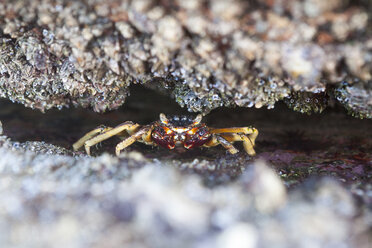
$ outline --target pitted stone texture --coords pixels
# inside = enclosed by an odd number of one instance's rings
[[[272,108],[277,101],[291,96],[295,92],[321,93],[344,80],[353,81],[357,80],[366,85],[372,78],[372,58],[371,19],[363,1],[353,4],[343,0],[333,0],[326,5],[316,0],[276,2],[261,0],[247,2],[238,0],[224,1],[217,0],[184,2],[130,1],[58,1],[44,0],[15,2],[7,0],[0,3],[0,96],[22,103],[27,106],[42,110],[73,105],[93,108],[97,112],[114,109],[124,104],[130,83],[141,83],[153,88],[157,79],[172,81],[173,85],[170,89],[177,102],[191,111],[206,113],[221,106],[263,107]]]
[[[184,173],[173,167],[174,162],[145,158],[141,153],[133,152],[123,153],[119,158],[106,154],[97,157],[81,156],[71,156],[58,147],[41,143],[32,143],[17,145],[0,135],[0,219],[0,246],[5,247],[108,247],[126,246],[131,247],[255,247],[259,244],[265,247],[307,246],[310,242],[314,247],[328,246],[333,247],[368,247],[368,231],[371,213],[355,202],[350,192],[333,179],[313,180],[301,185],[294,190],[288,191],[279,177],[264,161],[246,164],[246,169],[237,180],[218,186],[209,187],[203,184],[199,175]],[[201,159],[194,166],[209,162]],[[61,154],[56,154],[54,150],[60,150]]]

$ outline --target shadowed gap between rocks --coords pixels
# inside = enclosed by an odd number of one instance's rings
[[[277,104],[273,110],[239,108],[229,109],[223,108],[212,111],[209,115],[204,117],[204,121],[212,127],[255,126],[260,132],[257,141],[256,149],[258,157],[269,161],[289,183],[293,178],[294,182],[312,175],[330,175],[339,177],[344,181],[370,181],[372,158],[370,152],[372,148],[372,135],[369,131],[371,120],[358,120],[346,115],[343,110],[333,109],[327,109],[323,114],[305,115],[291,111],[283,104]],[[128,120],[142,124],[147,124],[158,119],[159,113],[174,114],[187,114],[186,110],[178,106],[173,100],[166,96],[140,86],[133,86],[127,102],[121,109],[103,114],[99,114],[79,108],[74,108],[48,111],[44,114],[7,101],[0,101],[0,119],[3,123],[4,133],[14,141],[24,142],[29,141],[42,141],[66,148],[71,150],[71,145],[85,133],[102,124],[114,126]],[[165,160],[191,161],[198,158],[212,160],[231,156],[221,147],[197,149],[181,153],[136,143],[126,149],[142,152],[146,157]],[[106,152],[113,154],[114,148],[119,139],[114,137],[93,148],[93,156]],[[245,154],[241,144],[236,143],[236,147],[241,151],[234,159],[241,159],[243,164],[251,159]]]

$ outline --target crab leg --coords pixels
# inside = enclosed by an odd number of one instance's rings
[[[140,125],[128,121],[121,124],[102,133],[86,141],[84,144],[86,152],[89,156],[90,152],[90,147],[98,143],[111,137],[119,134],[123,132],[123,131],[127,131],[129,133],[127,134],[132,134]]]
[[[124,149],[132,144],[136,141],[140,139],[142,139],[144,143],[149,143],[151,142],[150,138],[152,129],[149,127],[145,127],[140,129],[136,132],[119,143],[116,147],[116,155],[119,156],[120,152]]]
[[[243,146],[246,152],[251,156],[257,155],[256,154],[253,147],[254,147],[254,143],[250,137],[248,134],[248,136],[244,134],[239,134],[228,133],[224,134],[219,134],[223,137],[230,142],[241,141],[243,141]]]
[[[248,127],[235,127],[231,128],[222,128],[216,129],[212,128],[210,129],[210,133],[222,134],[231,133],[235,133],[237,134],[242,133],[248,135],[249,139],[250,139],[253,146],[255,145],[255,139],[256,139],[258,135],[258,131],[256,128]]]
[[[232,154],[234,154],[238,152],[238,150],[234,147],[232,143],[231,143],[223,137],[217,134],[215,134],[211,137],[213,138],[204,145],[204,146],[209,147],[216,146],[220,144]]]
[[[76,151],[82,147],[86,141],[92,138],[97,135],[105,132],[112,129],[112,127],[106,127],[102,125],[91,131],[86,134],[76,142],[73,145],[73,150]]]

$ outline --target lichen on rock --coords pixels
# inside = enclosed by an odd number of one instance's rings
[[[180,105],[191,111],[206,113],[221,106],[264,107],[273,108],[275,103],[292,95],[297,99],[297,92],[318,94],[339,85],[344,80],[361,81],[365,86],[372,78],[371,57],[370,16],[369,5],[362,1],[355,3],[339,0],[333,0],[329,6],[313,0],[299,2],[275,3],[268,1],[226,1],[208,0],[204,4],[193,1],[187,4],[180,1],[169,3],[150,1],[76,1],[72,2],[44,0],[32,1],[19,1],[15,4],[8,0],[0,2],[0,96],[43,111],[55,107],[59,108],[72,105],[92,108],[98,112],[115,109],[124,104],[131,83],[139,83],[151,88],[155,78],[166,80],[172,77],[176,82],[170,93]],[[371,114],[358,113],[364,103],[351,98],[343,104],[354,111],[354,115],[367,117]],[[303,113],[316,106],[306,106],[306,101],[300,105]]]
[[[347,109],[348,113],[355,117],[363,119],[363,118],[372,119],[372,81],[366,83],[356,82],[352,84],[348,84],[347,82],[344,82],[337,87],[334,91],[335,98]]]
[[[328,103],[328,99],[329,97],[326,92],[320,93],[298,92],[295,92],[291,93],[290,97],[285,98],[284,101],[287,105],[287,106],[295,111],[308,114],[317,113],[321,113],[327,107]]]

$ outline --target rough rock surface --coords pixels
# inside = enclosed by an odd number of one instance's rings
[[[142,83],[149,87],[168,91],[180,105],[186,107],[190,111],[207,113],[220,106],[263,107],[273,108],[277,101],[285,99],[294,110],[308,113],[320,111],[328,105],[323,102],[334,97],[334,89],[345,83],[349,84],[347,92],[340,97],[336,97],[354,116],[368,118],[372,117],[372,91],[369,86],[372,78],[372,35],[371,1],[359,1],[332,0],[325,4],[319,0],[291,1],[268,1],[264,0],[244,1],[237,0],[177,1],[94,1],[65,1],[61,0],[15,1],[6,0],[0,2],[0,96],[43,111],[50,108],[74,105],[92,108],[98,112],[117,108],[123,104],[129,92],[128,86],[133,83]],[[319,92],[326,98],[316,102]],[[363,85],[357,89],[353,89],[356,81]]]
[[[372,114],[372,1],[321,0],[285,1],[259,0],[192,0],[78,1],[56,0],[2,0],[0,4],[0,97],[8,100],[0,100],[0,247],[67,247],[71,248],[96,247],[217,247],[290,247],[369,248],[372,241],[372,144],[371,121]],[[256,148],[257,155],[254,159],[243,152],[231,155],[222,147],[187,151],[167,151],[135,142],[117,158],[113,153],[117,138],[112,138],[92,148],[92,156],[87,156],[84,151],[72,152],[71,145],[85,133],[102,124],[114,126],[128,120],[146,125],[157,119],[161,111],[167,114],[184,114],[188,111],[205,113],[204,122],[213,127],[255,126],[259,131]],[[307,116],[290,110],[305,113],[324,113]],[[242,151],[242,145],[237,142],[236,147]],[[346,111],[358,119],[345,115]]]
[[[372,221],[371,212],[363,205],[358,205],[352,194],[333,179],[312,180],[288,193],[279,176],[263,162],[257,161],[246,165],[246,169],[236,181],[211,188],[205,186],[200,177],[194,174],[186,175],[163,161],[146,159],[143,155],[137,152],[125,153],[119,158],[106,154],[91,158],[85,156],[75,157],[64,155],[48,155],[38,149],[45,149],[43,144],[36,142],[25,146],[26,150],[20,147],[16,147],[2,136],[0,151],[0,170],[1,174],[0,193],[0,244],[4,247],[184,247],[309,247],[364,247],[368,248]],[[47,147],[53,154],[59,147]]]

